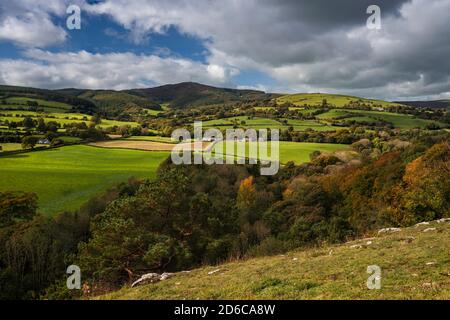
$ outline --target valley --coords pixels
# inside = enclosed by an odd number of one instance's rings
[[[448,166],[450,117],[449,108],[417,107],[399,103],[333,94],[273,94],[256,91],[215,88],[192,82],[154,88],[117,91],[72,89],[54,90],[0,86],[0,206],[5,230],[12,230],[24,251],[27,239],[58,239],[53,242],[33,240],[36,250],[47,250],[41,263],[46,269],[57,270],[32,294],[42,294],[44,298],[161,299],[274,299],[443,298],[449,283],[440,276],[448,266],[441,248],[426,246],[448,241],[446,225],[439,225],[435,237],[416,232],[410,225],[448,216],[448,177],[444,168]],[[261,176],[258,168],[267,159],[260,151],[258,165],[174,165],[169,157],[177,142],[170,137],[174,129],[185,128],[192,138],[194,121],[202,121],[203,130],[215,128],[224,135],[230,129],[279,130],[279,172],[273,176]],[[62,277],[61,270],[66,255],[83,268],[89,292],[68,292],[63,285],[52,283]],[[386,278],[386,290],[378,292],[364,291],[365,264],[376,260],[392,278]],[[225,141],[201,140],[203,155],[239,160],[235,150],[227,150]],[[130,289],[128,285],[148,270],[158,272],[173,272],[177,276],[161,283]],[[403,227],[402,236],[376,237],[369,246],[359,240],[386,226]],[[408,264],[407,271],[418,275],[411,279],[398,268],[405,260],[417,262]],[[258,143],[245,139],[245,160],[249,160],[249,151]],[[33,277],[41,269],[34,265],[23,277]],[[416,242],[403,246],[408,237],[418,237]],[[250,280],[246,285],[238,284],[243,274]],[[436,267],[425,267],[430,259],[437,263]],[[193,145],[195,140],[189,139],[181,143]],[[219,282],[225,284],[222,289],[216,289]],[[187,269],[192,272],[184,274],[178,272]],[[20,291],[24,298],[30,293]],[[217,269],[217,275],[207,274]]]

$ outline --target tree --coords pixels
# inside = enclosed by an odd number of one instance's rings
[[[46,126],[43,118],[39,118],[38,120],[37,129],[40,132],[45,132],[46,130]]]
[[[12,224],[16,221],[30,220],[35,216],[37,207],[37,197],[34,193],[14,192],[0,192],[0,227],[4,227],[8,225]]]
[[[46,131],[54,132],[56,133],[58,131],[59,125],[58,123],[54,121],[51,121],[46,124]]]
[[[37,143],[38,142],[38,138],[33,136],[25,136],[22,140],[22,148],[25,149],[29,148],[33,149]]]
[[[416,159],[407,165],[403,179],[406,187],[402,194],[402,207],[408,215],[413,215],[414,219],[423,220],[429,220],[441,218],[448,215],[450,211],[450,149],[448,143],[441,143],[433,146],[422,156]]]
[[[101,118],[99,114],[94,114],[91,119],[92,123],[94,123],[94,125],[97,125],[101,123]]]
[[[30,129],[34,127],[35,125],[33,119],[30,117],[25,117],[23,121],[23,125],[26,129]]]

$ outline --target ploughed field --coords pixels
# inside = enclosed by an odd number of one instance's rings
[[[20,191],[35,192],[38,196],[39,212],[48,215],[54,215],[65,210],[75,210],[92,197],[121,182],[127,181],[130,177],[145,178],[153,178],[160,163],[169,156],[169,152],[161,151],[149,152],[134,150],[99,148],[83,145],[76,145],[59,148],[0,157],[0,191]]]

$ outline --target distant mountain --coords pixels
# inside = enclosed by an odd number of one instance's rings
[[[64,89],[59,91],[67,94],[71,94],[83,99],[86,99],[95,103],[100,113],[112,115],[117,115],[126,110],[131,113],[138,112],[143,109],[161,110],[161,106],[158,104],[142,96],[131,93],[128,93],[124,91],[104,90],[94,90],[72,89]]]
[[[196,106],[218,104],[222,103],[255,100],[261,100],[270,99],[275,96],[271,94],[267,94],[263,91],[251,90],[244,90],[224,88],[219,88],[192,82],[184,82],[177,84],[170,84],[152,88],[140,89],[135,89],[127,91],[128,92],[144,96],[150,100],[163,104],[168,104],[173,108],[182,108],[190,106]]]
[[[424,108],[439,108],[450,109],[450,100],[433,100],[431,101],[399,101],[398,103],[404,104],[410,106]]]

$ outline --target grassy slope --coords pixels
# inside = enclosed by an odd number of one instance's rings
[[[450,222],[440,223],[433,222],[428,226],[405,228],[400,232],[378,236],[372,240],[372,244],[367,244],[367,240],[361,240],[346,244],[294,251],[281,255],[257,258],[196,269],[188,273],[178,273],[173,277],[160,283],[133,288],[126,287],[100,298],[107,299],[450,299],[450,259],[448,253],[450,242]],[[366,271],[369,265],[378,265],[382,269],[381,290],[369,290],[365,284],[369,275]],[[437,231],[423,232],[427,227],[435,227]],[[209,276],[208,272],[217,269],[221,270]],[[361,245],[361,248],[352,248],[353,245]]]
[[[1,148],[0,152],[8,151],[21,150],[22,148],[20,143],[0,143]]]
[[[259,129],[266,129],[266,128],[283,130],[287,129],[291,126],[293,126],[294,130],[303,131],[307,129],[311,129],[319,131],[334,131],[341,128],[331,126],[314,121],[308,120],[298,120],[288,119],[288,124],[286,125],[282,123],[275,119],[272,119],[260,117],[255,117],[250,119],[246,116],[240,116],[236,117],[233,117],[207,121],[202,122],[203,127],[207,128],[214,127],[220,129],[232,129],[235,122],[238,127],[248,129],[246,128]],[[244,121],[246,123],[241,123]]]
[[[79,96],[79,97],[93,100],[95,102],[102,108],[123,108],[128,105],[134,105],[143,108],[159,108],[159,105],[143,97],[123,92],[104,90],[88,90]]]
[[[345,116],[344,120],[366,121],[368,122],[375,121],[378,119],[392,123],[396,128],[405,129],[409,129],[413,128],[418,127],[424,128],[427,124],[435,123],[443,127],[445,126],[445,124],[434,121],[417,118],[411,115],[392,113],[389,112],[375,111],[351,110],[347,109],[333,109],[325,113],[318,115],[317,118],[325,120],[330,120],[336,117],[343,117]]]
[[[305,104],[314,106],[315,105],[321,105],[323,100],[326,99],[328,104],[334,105],[337,107],[342,107],[346,104],[360,100],[364,103],[368,104],[379,105],[383,107],[398,105],[398,103],[394,103],[388,102],[381,100],[368,99],[351,96],[341,95],[335,94],[313,93],[301,93],[297,94],[284,95],[280,97],[275,100],[280,104],[288,102],[301,106]]]
[[[47,122],[54,121],[61,124],[61,125],[65,124],[85,122],[88,126],[90,122],[91,116],[83,114],[77,113],[43,113],[31,111],[25,111],[20,110],[16,111],[0,111],[0,113],[6,116],[0,116],[0,120],[5,120],[17,122],[23,121],[25,116],[35,119],[42,117],[46,123]],[[131,125],[129,126],[135,127],[139,124],[135,122],[128,122],[113,120],[102,119],[102,120],[98,127],[104,128],[114,126]],[[83,120],[83,118],[87,118],[89,120]]]
[[[200,106],[247,100],[260,99],[266,99],[273,96],[260,91],[248,90],[239,90],[235,89],[219,88],[191,82],[183,82],[185,83],[170,84],[152,88],[127,90],[129,92],[144,96],[151,100],[164,104],[165,102],[174,108],[182,108],[188,106]]]
[[[15,155],[0,157],[0,191],[15,190],[20,190],[38,193],[40,212],[52,215],[64,210],[74,210],[93,196],[102,192],[108,188],[133,176],[150,178],[154,177],[156,170],[161,162],[168,156],[168,152],[150,152],[130,150],[105,149],[79,145]]]

